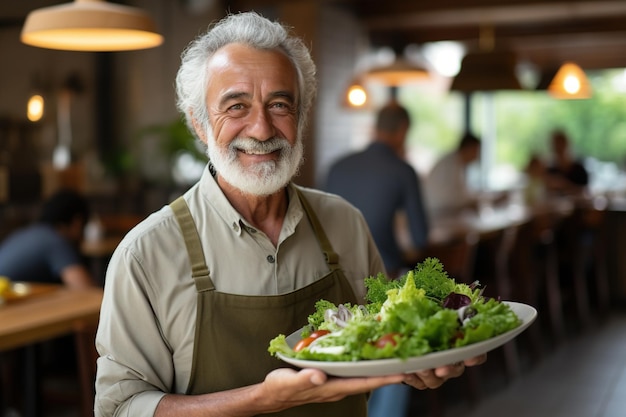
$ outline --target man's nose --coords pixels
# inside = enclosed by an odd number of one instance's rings
[[[254,138],[260,141],[265,141],[275,136],[275,129],[273,125],[271,115],[264,109],[260,109],[256,110],[253,110],[250,114],[249,124],[247,130],[247,136]]]

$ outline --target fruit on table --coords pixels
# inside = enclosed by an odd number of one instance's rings
[[[2,297],[8,294],[11,290],[11,282],[8,277],[2,276],[0,276],[0,297]]]

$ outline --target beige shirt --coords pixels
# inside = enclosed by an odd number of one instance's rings
[[[187,254],[180,230],[168,205],[142,222],[125,237],[111,258],[106,276],[105,291],[96,343],[99,354],[96,388],[95,416],[151,416],[164,393],[185,393],[189,380],[193,353],[196,307],[196,293]],[[197,226],[211,277],[218,291],[246,295],[270,295],[287,293],[307,285],[326,274],[328,269],[313,231],[291,184],[288,189],[290,201],[277,247],[273,246],[266,235],[250,226],[229,203],[207,169],[200,182],[186,192],[185,197]],[[385,270],[362,214],[344,200],[337,196],[310,189],[301,189],[318,217],[334,249],[339,255],[339,261],[359,300],[365,295],[364,278]]]
[[[456,151],[452,151],[441,158],[435,165],[425,179],[424,183],[425,199],[430,218],[436,218],[441,215],[456,213],[467,205],[470,200],[466,177],[466,168],[462,162],[460,156]]]

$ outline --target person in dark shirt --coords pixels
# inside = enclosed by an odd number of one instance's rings
[[[587,170],[581,162],[573,157],[570,148],[569,140],[565,132],[560,130],[557,130],[552,133],[551,142],[553,160],[549,166],[547,172],[547,185],[550,190],[557,191],[564,193],[576,193],[588,185],[589,177]]]
[[[394,101],[384,107],[378,112],[373,141],[365,150],[346,156],[335,163],[330,169],[327,180],[326,191],[342,196],[359,209],[364,216],[383,259],[388,275],[394,277],[413,267],[398,244],[394,225],[398,212],[405,211],[414,247],[417,253],[426,245],[429,231],[418,174],[403,158],[406,135],[410,126],[410,116],[406,109]],[[410,403],[410,387],[403,385],[389,385],[373,391],[369,404],[369,417],[403,416],[407,414]]]
[[[414,249],[422,248],[427,242],[428,234],[428,224],[418,175],[411,165],[403,159],[406,135],[410,125],[410,115],[404,107],[393,101],[379,110],[376,121],[374,138],[371,144],[364,150],[344,157],[333,164],[330,168],[325,187],[326,191],[342,196],[362,212],[370,229],[382,257],[389,276],[396,276],[412,266],[405,257],[396,237],[394,223],[399,212],[405,211]]]
[[[44,203],[39,218],[35,223],[8,236],[0,245],[0,275],[9,277],[13,281],[58,283],[62,283],[73,288],[81,288],[97,284],[83,262],[78,247],[83,235],[84,228],[89,218],[90,210],[86,199],[75,191],[63,189],[56,192]]]

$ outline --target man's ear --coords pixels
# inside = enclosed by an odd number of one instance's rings
[[[207,140],[206,133],[205,129],[202,128],[202,125],[192,114],[191,118],[192,124],[197,135],[203,143],[207,144]]]

